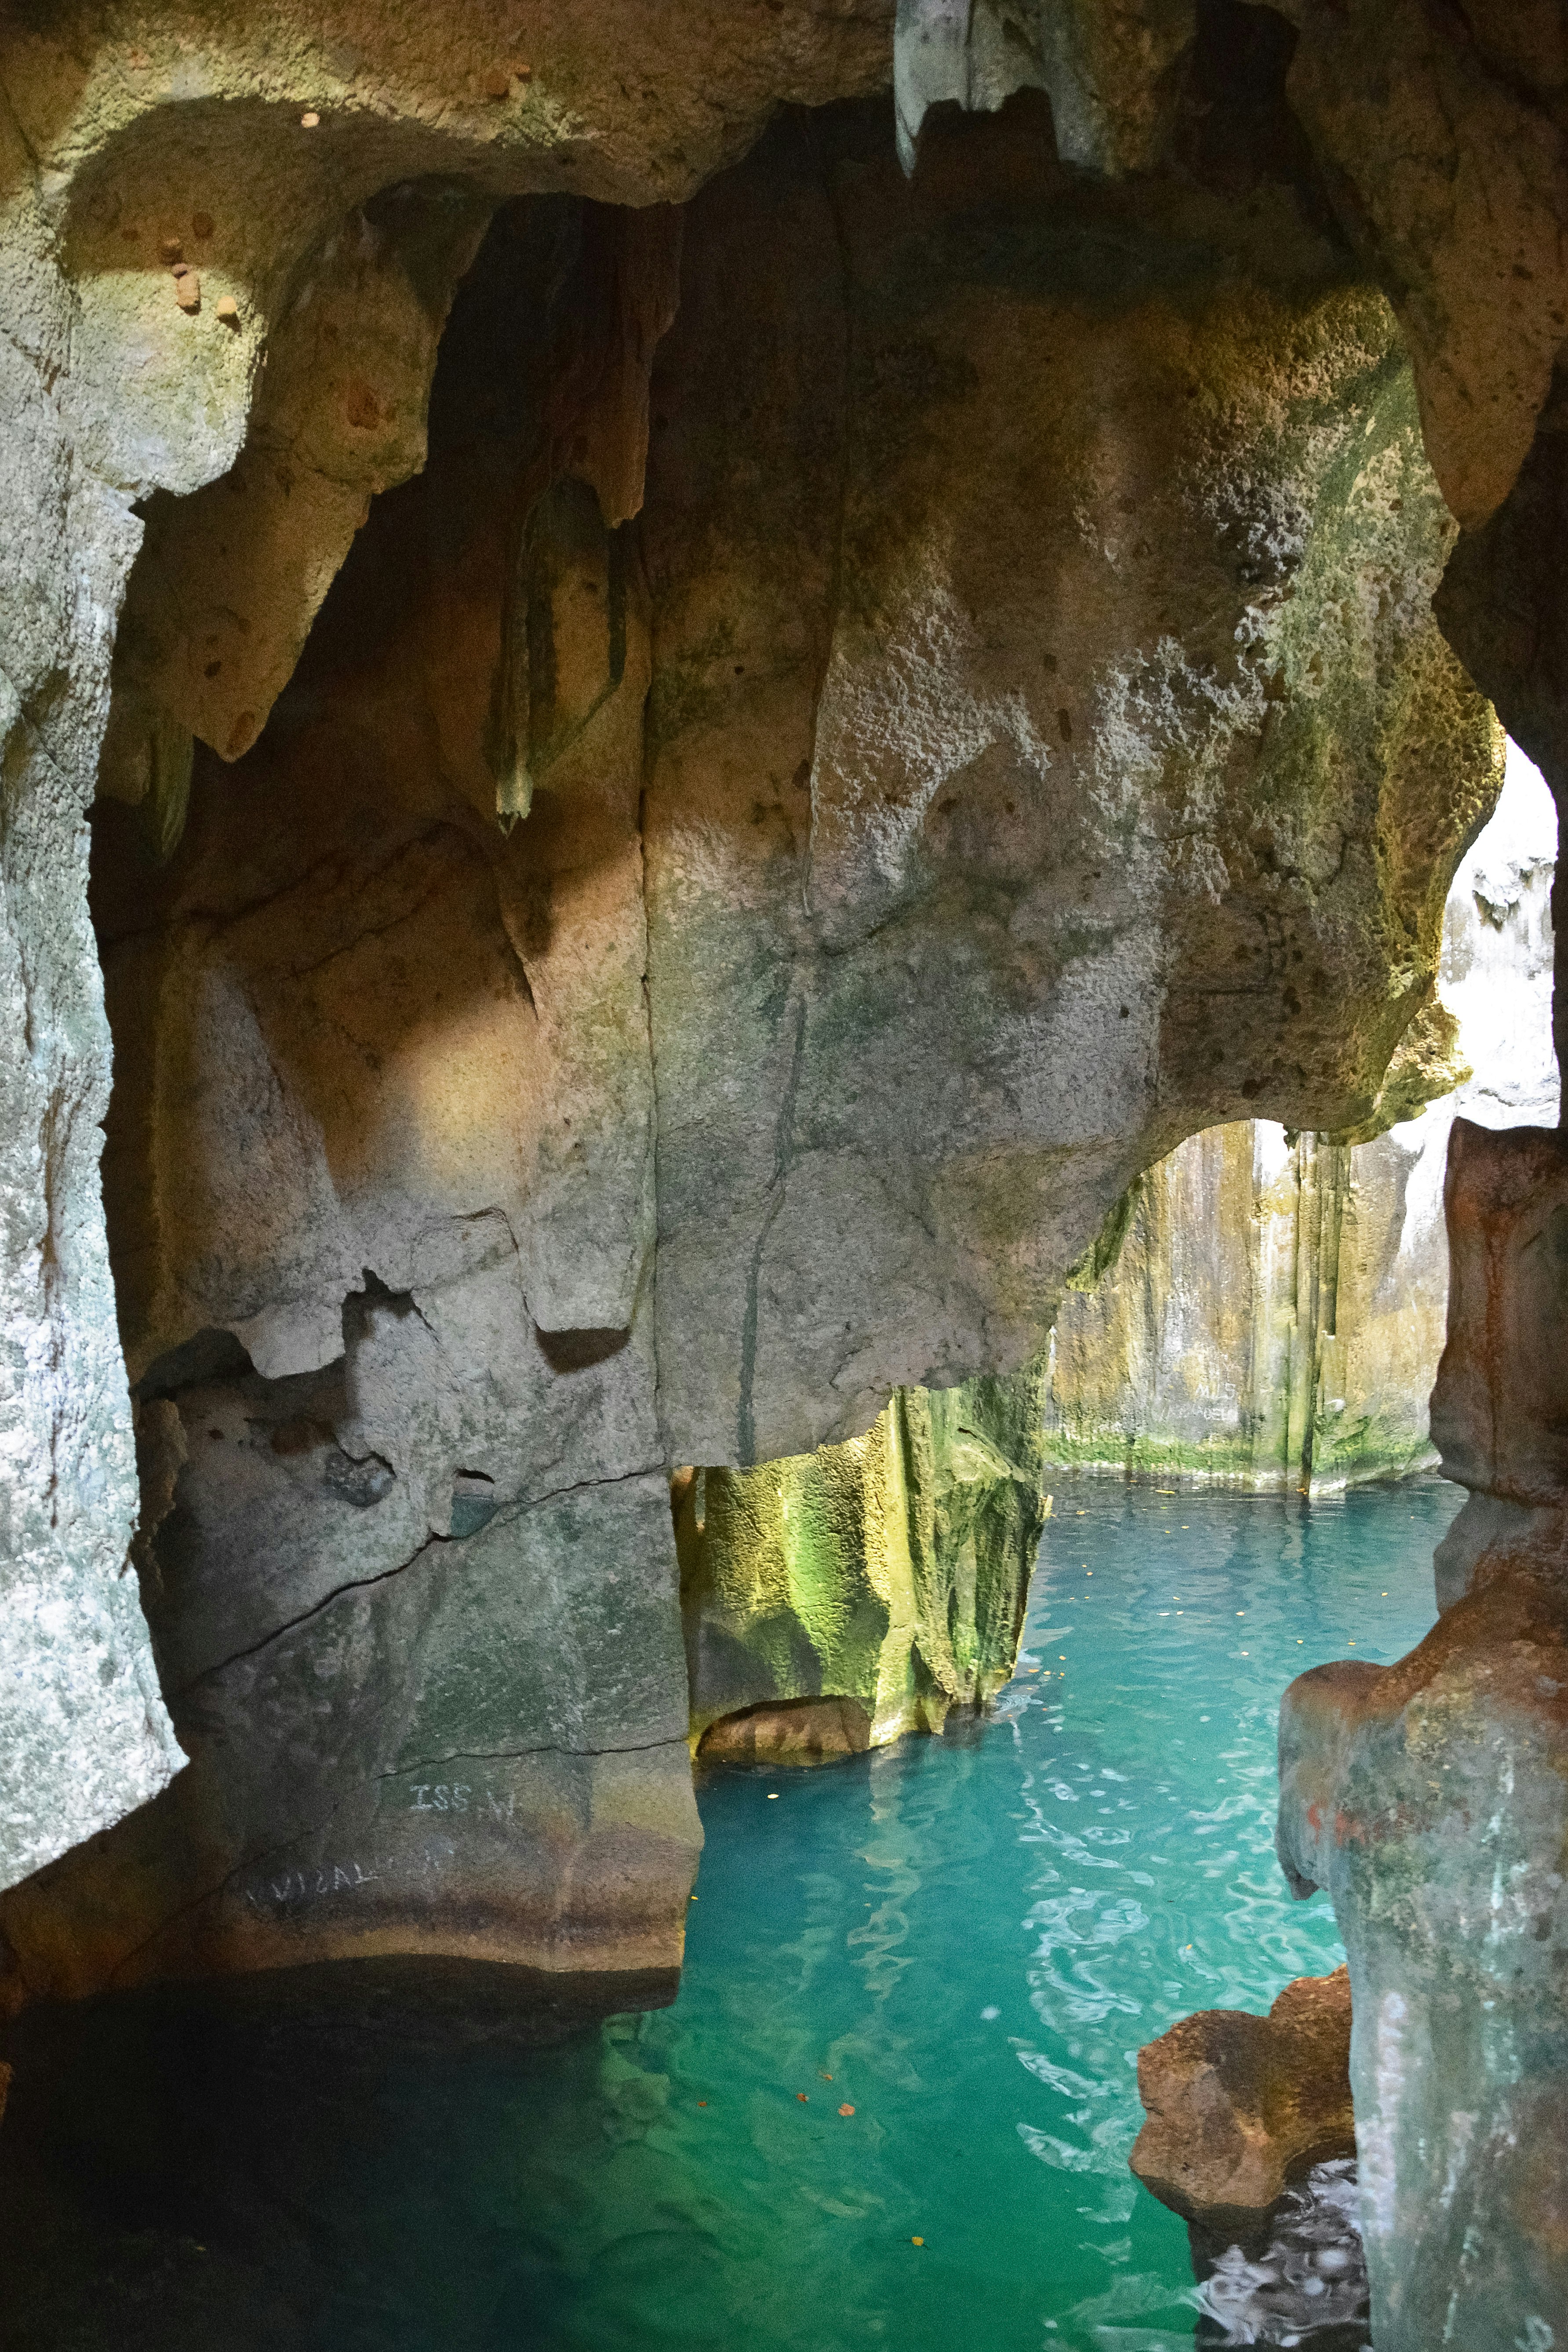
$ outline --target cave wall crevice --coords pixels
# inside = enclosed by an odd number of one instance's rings
[[[102,1165],[121,1315],[153,1505],[137,1549],[149,1622],[193,1769],[161,1809],[16,1893],[5,1928],[29,1984],[279,1965],[408,1948],[607,1971],[676,1965],[698,1831],[681,1748],[712,1717],[814,1695],[865,1704],[875,1738],[982,1702],[1007,1674],[1040,1505],[1030,1437],[966,1536],[955,1381],[1028,1373],[1061,1285],[1131,1177],[1181,1135],[1250,1106],[1327,1126],[1370,1116],[1391,1054],[1430,991],[1451,867],[1498,786],[1492,723],[1438,636],[1428,604],[1451,541],[1390,313],[1289,178],[1258,177],[1248,212],[1203,178],[1096,185],[1052,158],[1045,101],[1026,91],[990,121],[932,117],[912,184],[899,171],[884,104],[789,114],[674,223],[552,194],[503,203],[453,296],[429,387],[424,466],[375,499],[253,744],[197,743],[184,832],[169,855],[112,790],[96,812],[93,897],[117,1065]],[[904,1454],[933,1459],[868,1511],[909,1554],[905,1602],[864,1658],[689,1685],[664,1465],[700,1461],[715,1482],[897,1426]],[[491,1810],[428,1822],[405,1758],[537,1750]],[[167,598],[178,524],[224,485],[170,507],[131,593]],[[413,266],[395,243],[353,252],[374,324]],[[430,264],[438,310],[471,228],[446,216]],[[618,1924],[606,1886],[623,1866],[644,1889]],[[487,1637],[513,1688],[494,1723]]]
[[[216,12],[198,0],[135,0],[121,11],[16,9],[0,33],[0,484],[15,524],[0,578],[5,1611],[0,1615],[0,1732],[16,1761],[0,1826],[10,1993],[410,1953],[607,1972],[675,1966],[698,1835],[668,1465],[702,1462],[721,1480],[867,1437],[890,1396],[1026,1367],[1068,1275],[1141,1171],[1203,1127],[1254,1115],[1330,1133],[1362,1128],[1429,995],[1448,879],[1496,791],[1495,735],[1477,687],[1558,782],[1558,363],[1568,325],[1563,30],[1552,9],[1286,0],[1279,6],[720,0],[683,12],[551,0],[528,30],[499,5]],[[1562,1727],[1505,1682],[1514,1654],[1555,1655],[1536,1487],[1480,1466],[1475,1543],[1528,1538],[1529,1564],[1446,1563],[1483,1737],[1477,1791],[1510,1739],[1533,1777],[1505,1824],[1520,1871],[1538,1870]],[[1421,2102],[1384,2114],[1374,2034],[1427,1964],[1410,1913],[1372,1993],[1378,1869],[1301,1816],[1292,1866],[1333,1886],[1353,1956],[1358,2113],[1393,2186],[1374,2278],[1380,2342],[1420,2345]],[[1515,2284],[1479,2277],[1473,2332],[1535,2320]],[[1508,2027],[1546,2081],[1556,2046],[1531,1992]],[[1489,2115],[1507,2053],[1482,2033],[1458,2053]],[[506,1756],[494,1780],[422,1780],[431,1756]],[[153,1675],[152,1621],[190,1768]],[[335,1544],[376,1573],[332,1583]]]

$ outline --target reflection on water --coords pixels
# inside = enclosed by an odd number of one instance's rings
[[[1434,1483],[1321,1502],[1158,1493],[1064,1479],[1042,1553],[1018,1674],[991,1722],[813,1772],[722,1772],[700,1792],[709,1838],[678,2003],[542,2050],[442,2057],[405,2053],[354,2078],[279,2041],[204,2041],[198,2060],[127,2051],[89,2118],[66,2116],[43,2171],[5,2148],[8,2346],[293,2352],[834,2352],[886,2343],[905,2351],[1175,2352],[1201,2325],[1185,2229],[1131,2180],[1137,2047],[1199,2006],[1264,2007],[1291,1977],[1334,1967],[1342,1955],[1326,1904],[1291,1904],[1272,1856],[1277,1700],[1296,1671],[1331,1656],[1397,1657],[1432,1622],[1430,1555],[1459,1497]]]
[[[1245,2248],[1222,2236],[1205,2245],[1203,2232],[1194,2231],[1194,2252],[1200,2273],[1198,2347],[1231,2347],[1258,2344],[1280,2347],[1280,2352],[1363,2352],[1369,2333],[1370,2302],[1360,2227],[1353,2163],[1342,2160],[1313,2166],[1306,2180],[1287,2189],[1258,2243]]]

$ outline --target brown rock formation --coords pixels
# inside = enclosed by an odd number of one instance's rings
[[[870,1745],[871,1720],[865,1707],[855,1699],[825,1697],[756,1706],[719,1719],[709,1726],[698,1745],[697,1756],[703,1762],[744,1765],[809,1766],[867,1752]]]
[[[574,196],[503,207],[452,305],[431,394],[425,470],[376,499],[259,739],[232,764],[197,748],[184,832],[161,866],[122,798],[100,814],[94,890],[118,1062],[103,1178],[150,1509],[137,1554],[163,1681],[193,1771],[158,1808],[8,1898],[5,1928],[35,1990],[406,1949],[605,1970],[675,1965],[697,1841],[667,1462],[748,1463],[860,1433],[896,1380],[934,1386],[1032,1356],[1058,1286],[1134,1172],[1182,1133],[1245,1107],[1316,1126],[1363,1117],[1431,982],[1451,866],[1497,786],[1493,729],[1429,618],[1451,529],[1425,462],[1392,321],[1289,179],[1257,176],[1251,214],[1203,179],[1097,191],[1052,160],[1037,100],[989,123],[948,123],[905,183],[882,106],[791,118],[686,210],[676,320],[653,352],[646,494],[636,520],[609,527],[640,449],[641,385],[668,299],[673,241]],[[239,457],[228,558],[258,710],[294,626],[247,491],[260,444]],[[166,592],[184,507],[161,520],[131,594],[144,647],[174,645],[145,615],[207,610]],[[410,232],[365,260],[368,317],[400,316],[422,245]],[[303,434],[336,364],[287,361]],[[707,1713],[804,1688],[756,1678],[700,1695]],[[439,215],[425,299],[446,303],[456,227]],[[132,682],[166,698],[190,663],[176,648]]]
[[[1351,1988],[1344,1968],[1326,1977],[1297,1979],[1278,1997],[1266,2018],[1235,2011],[1205,2011],[1184,2020],[1139,2053],[1138,2084],[1147,2117],[1131,2155],[1131,2168],[1156,2197],[1186,2218],[1209,2229],[1245,2231],[1260,2221],[1289,2183],[1318,2162],[1355,2153],[1355,2132],[1350,2084]]]
[[[398,1950],[606,1967],[674,1961],[695,1836],[665,1465],[752,1463],[863,1433],[894,1385],[1016,1368],[1129,1180],[1187,1132],[1245,1109],[1314,1129],[1360,1126],[1428,990],[1447,872],[1489,795],[1491,724],[1431,620],[1444,562],[1443,628],[1555,784],[1568,785],[1568,631],[1561,582],[1568,60],[1560,10],[1499,0],[931,5],[886,0],[542,1],[525,47],[500,0],[87,5],[12,9],[0,30],[0,488],[5,500],[0,1108],[3,1856],[6,1902],[12,1985],[75,1992],[109,1979]],[[1352,1951],[1380,2344],[1544,2345],[1567,2301],[1550,2166],[1563,2111],[1554,1176],[1533,1238],[1500,1169],[1486,1227],[1501,1322],[1447,1373],[1454,1462],[1477,1495],[1444,1568],[1451,1610],[1409,1675],[1311,1684],[1287,1712],[1286,1853],[1333,1888]],[[110,1040],[88,910],[85,814],[106,740],[100,905],[120,1078],[100,1200]],[[124,1566],[136,1513],[134,1436],[147,1486],[136,1559],[190,1772],[180,1762]],[[1008,108],[988,133],[928,107]]]

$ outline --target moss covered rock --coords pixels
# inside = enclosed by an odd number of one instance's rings
[[[951,1708],[981,1706],[1011,1676],[1037,1545],[1050,1505],[1039,1486],[1042,1375],[1037,1367],[1008,1379],[978,1379],[946,1391],[900,1390],[865,1436],[747,1471],[700,1469],[679,1473],[674,1487],[682,1604],[690,1675],[692,1738],[704,1755],[740,1760],[809,1761],[886,1742],[910,1729],[940,1731]],[[856,1706],[797,1713],[798,1704],[818,1698]]]

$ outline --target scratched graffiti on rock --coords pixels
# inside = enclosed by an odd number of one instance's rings
[[[457,1850],[449,1837],[436,1836],[413,1855],[385,1855],[366,1861],[354,1857],[294,1868],[260,1879],[244,1889],[245,1899],[257,1909],[297,1909],[331,1896],[353,1895],[364,1887],[387,1879],[424,1878],[442,1872],[455,1858]],[[430,1783],[405,1782],[406,1811],[465,1816],[468,1823],[489,1828],[515,1822],[516,1793],[465,1782]]]
[[[500,1800],[489,1786],[476,1798],[476,1789],[470,1784],[410,1784],[411,1797],[409,1811],[473,1812],[481,1820],[510,1821],[514,1817],[516,1801],[514,1792]]]
[[[374,1858],[368,1866],[357,1857],[292,1868],[263,1879],[244,1889],[246,1900],[255,1908],[298,1908],[334,1895],[353,1895],[362,1888],[384,1880],[430,1877],[447,1869],[457,1852],[450,1840],[438,1838],[413,1855],[389,1855]]]

